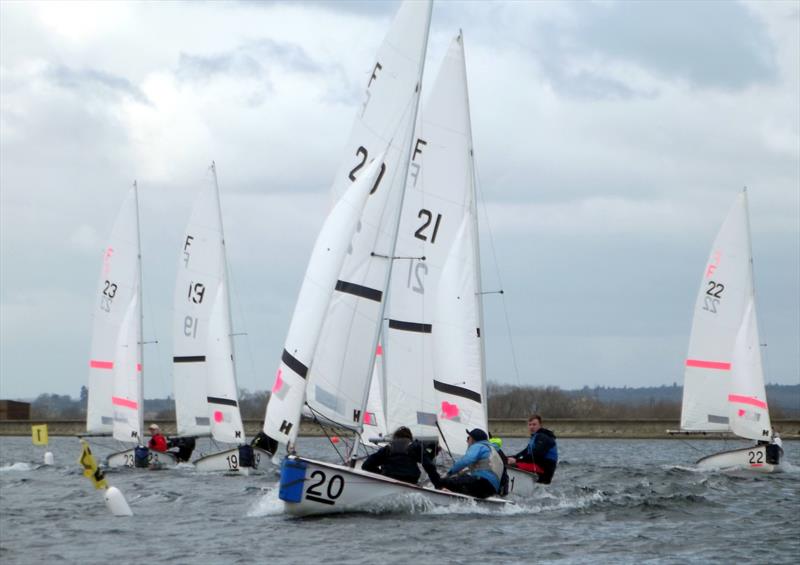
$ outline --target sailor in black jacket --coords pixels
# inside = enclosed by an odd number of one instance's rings
[[[422,465],[428,475],[434,483],[439,477],[434,463],[423,449],[422,444],[418,441],[414,441],[411,431],[406,427],[400,427],[394,433],[390,443],[369,456],[362,465],[362,470],[380,474],[408,483],[417,484],[421,474],[418,464]]]

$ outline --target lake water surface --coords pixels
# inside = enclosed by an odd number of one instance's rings
[[[691,465],[699,456],[748,444],[705,440],[560,440],[561,461],[552,486],[540,486],[534,498],[510,497],[517,503],[501,512],[466,507],[391,514],[357,514],[302,519],[285,517],[277,492],[277,472],[243,477],[199,473],[190,467],[162,471],[122,470],[107,473],[108,482],[123,491],[135,515],[129,518],[113,518],[77,463],[81,448],[76,438],[52,438],[48,449],[55,455],[54,467],[39,466],[45,449],[32,446],[29,438],[1,437],[0,442],[0,560],[3,564],[54,563],[281,563],[429,564],[535,562],[584,563],[695,563],[708,562],[799,563],[800,552],[800,442],[785,442],[785,472],[768,476],[699,472]],[[333,452],[324,438],[300,438],[299,453],[331,460]],[[524,446],[524,438],[506,441],[507,454]],[[92,447],[99,460],[111,450],[95,442]]]

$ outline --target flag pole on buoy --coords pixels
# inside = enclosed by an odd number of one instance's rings
[[[33,445],[42,446],[48,446],[49,441],[47,424],[31,425],[32,439]],[[43,457],[43,464],[50,466],[54,464],[54,458],[52,452],[46,450]]]
[[[83,474],[92,482],[95,488],[104,491],[104,499],[107,507],[114,516],[132,516],[133,514],[124,496],[118,488],[108,485],[103,473],[97,464],[88,444],[84,439],[80,440],[83,450],[78,462],[84,467]]]

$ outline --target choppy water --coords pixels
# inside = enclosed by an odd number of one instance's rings
[[[192,563],[362,563],[367,565],[416,562],[422,564],[529,562],[596,563],[661,563],[712,562],[798,563],[800,553],[800,442],[785,442],[787,472],[768,476],[698,472],[690,465],[700,455],[745,444],[718,441],[560,440],[561,462],[552,486],[538,488],[537,495],[499,513],[467,507],[385,515],[364,514],[302,519],[284,517],[276,486],[277,474],[237,477],[197,473],[191,467],[164,471],[121,470],[107,474],[110,483],[123,491],[135,515],[131,518],[113,518],[77,464],[80,448],[76,438],[52,438],[49,450],[55,454],[55,467],[40,466],[44,449],[32,446],[28,437],[0,439],[0,562],[5,563]],[[333,454],[323,439],[302,439],[298,451],[316,457]],[[507,440],[507,453],[522,447],[524,439]],[[95,454],[106,455],[107,451],[95,445]]]

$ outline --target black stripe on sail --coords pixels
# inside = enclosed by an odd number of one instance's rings
[[[478,393],[465,388],[440,382],[441,381],[434,380],[433,382],[435,390],[472,400],[478,403],[481,403],[481,395]]]
[[[289,353],[288,351],[284,350],[281,358],[283,363],[285,363],[289,368],[300,376],[305,379],[309,368]]]
[[[237,406],[237,401],[229,399],[209,396],[206,401],[211,404],[215,404],[233,406]]]
[[[422,333],[432,333],[432,325],[428,324],[402,321],[390,319],[389,322],[389,328],[398,330]]]
[[[335,287],[335,290],[363,298],[378,302],[382,301],[382,293],[381,291],[357,284],[344,281],[338,280]]]
[[[207,356],[201,355],[199,356],[173,356],[173,363],[184,363],[205,362]]]

